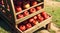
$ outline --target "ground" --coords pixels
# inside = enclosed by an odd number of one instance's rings
[[[60,27],[60,2],[52,1],[47,1],[45,5],[45,8],[46,12],[47,12],[53,16],[53,21],[56,25],[57,24],[58,27]]]
[[[46,12],[47,12],[53,16],[52,22],[55,24],[56,24],[56,26],[60,28],[60,2],[55,2],[58,1],[60,1],[60,0],[56,0],[56,1],[52,1],[50,2],[46,1],[49,2],[45,4],[45,8]],[[8,24],[3,21],[2,20],[2,24],[0,20],[0,22],[0,33],[9,33],[10,32],[10,28]],[[50,30],[50,33],[56,33],[52,30]],[[40,33],[40,31],[35,32],[38,33]]]

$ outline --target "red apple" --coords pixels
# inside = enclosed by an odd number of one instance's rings
[[[42,17],[39,13],[37,16],[38,17]]]
[[[32,17],[36,20],[37,20],[37,16]]]
[[[38,22],[35,20],[33,20],[32,24],[33,26],[37,24]]]
[[[26,16],[30,14],[28,13],[30,12],[26,11],[23,13],[25,17]]]
[[[31,28],[33,26],[29,23],[27,23],[26,26],[27,29]]]
[[[33,6],[37,4],[39,2],[35,1],[32,1],[31,5]]]
[[[38,17],[38,21],[40,22],[44,20],[44,18],[42,17]]]
[[[30,19],[29,20],[30,23],[34,21],[34,19],[32,18]]]
[[[32,13],[36,12],[36,9],[35,8],[31,8],[30,11],[30,13]]]
[[[50,17],[49,16],[46,12],[42,12],[42,16],[46,19]]]
[[[42,15],[38,14],[37,17],[40,17]]]
[[[41,8],[43,7],[40,6],[36,7],[36,9],[37,11],[43,9]]]
[[[39,13],[37,16],[38,18],[39,23],[40,22],[44,20],[44,19]]]
[[[16,12],[18,12],[22,11],[22,8],[19,6],[15,6]]]
[[[21,14],[17,15],[17,18],[19,19],[25,17]]]
[[[22,31],[25,31],[26,30],[26,26],[25,25],[21,25],[20,27],[19,25],[19,29]]]

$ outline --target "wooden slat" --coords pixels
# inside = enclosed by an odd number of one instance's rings
[[[51,26],[51,22],[46,25],[46,29],[49,30]]]
[[[35,7],[40,5],[44,3],[45,2],[42,2],[29,8],[21,11],[21,12],[16,13],[16,15],[17,15],[24,12],[25,11]]]
[[[40,10],[29,15],[20,19],[18,19],[16,20],[16,24],[18,24],[34,16],[42,12],[43,9]]]
[[[16,28],[20,31],[18,32],[22,32],[17,26],[16,24]]]

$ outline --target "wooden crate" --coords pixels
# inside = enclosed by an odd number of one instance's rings
[[[4,3],[4,5],[0,5],[0,10],[1,8],[6,11],[6,13],[6,15],[5,15],[4,14],[4,13],[0,11],[1,16],[5,17],[2,19],[5,19],[9,21],[8,23],[14,28],[14,25],[18,31],[19,30],[19,32],[24,33],[26,33],[33,32],[42,27],[45,25],[46,25],[51,22],[52,18],[52,17],[49,18],[45,20],[40,23],[39,23],[33,27],[23,32],[20,30],[18,29],[17,24],[18,24],[34,16],[44,11],[41,11],[44,9],[44,5],[45,1],[44,3],[45,0],[41,0],[43,1],[39,3],[38,4],[31,7],[27,9],[23,10],[20,12],[16,13],[15,10],[13,0],[7,0],[7,1],[6,3],[6,0],[4,0],[5,5]],[[43,3],[43,9],[39,10],[38,11],[31,14],[20,19],[17,19],[16,15],[17,15],[24,12],[24,11],[28,10],[37,6],[42,5]],[[8,17],[7,19],[7,16],[6,16],[7,15],[10,14],[12,15],[11,21]],[[7,4],[8,2],[8,4],[10,7],[10,13],[9,10],[7,10]]]
[[[6,15],[5,15],[8,20],[11,21],[11,23],[13,23],[17,24],[21,22],[34,16],[35,15],[39,14],[39,13],[43,11],[40,10],[38,11],[29,15],[24,17],[25,18],[17,19],[16,15],[17,16],[19,14],[24,12],[25,11],[35,7],[40,5],[44,4],[44,1],[44,0],[43,1],[43,2],[40,3],[29,8],[21,11],[21,12],[16,13],[15,10],[13,0],[7,0],[7,3],[6,4],[6,0],[4,0],[4,4],[5,2],[4,6],[6,7],[4,7],[0,5],[0,6],[4,11],[5,9],[7,16],[9,14],[13,15],[12,16],[11,20],[9,20],[9,17],[8,19]],[[8,2],[8,4],[10,7],[10,13],[7,9],[7,4]],[[44,8],[44,5],[43,6]],[[1,14],[2,14],[2,13],[1,12]],[[29,18],[26,18],[27,17]],[[22,19],[23,19],[23,20],[22,21]]]
[[[18,28],[18,24],[17,23],[16,28],[22,33],[29,33],[30,32],[31,33],[39,29],[44,26],[45,26],[50,23],[51,23],[52,19],[52,16],[50,17],[49,18],[45,20],[40,23],[38,23],[34,26],[29,29],[25,30],[26,31],[22,31]]]

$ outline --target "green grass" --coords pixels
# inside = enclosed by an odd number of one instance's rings
[[[50,29],[49,31],[50,33],[54,33],[56,32]]]
[[[53,7],[49,6],[45,8],[46,12],[47,12],[53,16],[52,22],[55,23],[59,28],[60,26],[60,7]]]
[[[60,0],[54,0],[59,2],[60,2]]]

